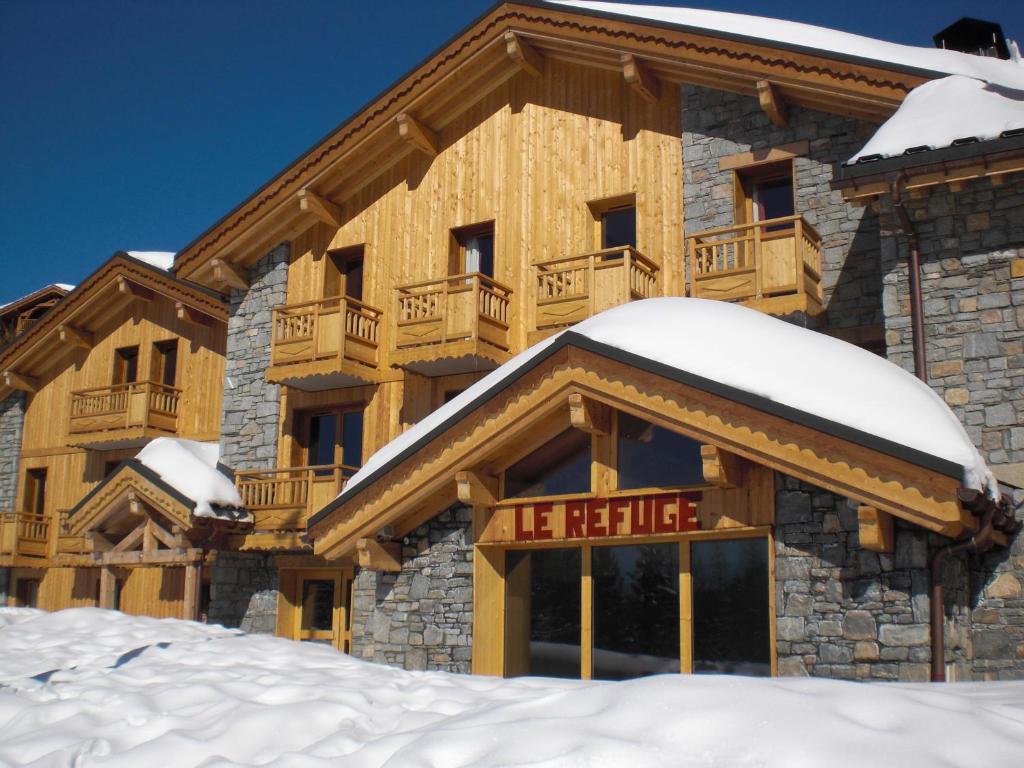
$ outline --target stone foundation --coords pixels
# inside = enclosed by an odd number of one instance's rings
[[[277,569],[270,554],[218,552],[211,568],[210,601],[207,611],[208,623],[238,628],[251,633],[275,633],[278,593],[278,582]]]
[[[357,657],[408,669],[470,673],[472,648],[472,558],[473,554],[471,512],[467,507],[454,506],[412,532],[404,541],[401,572],[393,573],[359,570],[355,577],[352,625],[352,654]]]

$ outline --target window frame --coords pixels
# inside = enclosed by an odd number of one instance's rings
[[[321,299],[342,298],[362,302],[366,292],[366,244],[362,243],[344,247],[329,249],[325,254],[323,279],[321,279]],[[359,290],[359,296],[353,296],[349,294],[349,266],[358,261],[360,265]],[[337,291],[334,285],[329,284],[329,281],[336,281]]]
[[[494,219],[490,219],[450,229],[450,239],[448,276],[452,277],[466,274],[480,274],[492,280],[496,279],[497,267],[497,248],[496,223]],[[466,265],[466,240],[490,234],[492,240],[491,261],[491,270],[489,274],[481,269],[470,271]]]
[[[773,162],[738,167],[733,169],[734,211],[734,223],[738,225],[755,224],[754,209],[757,185],[783,179],[789,179],[793,198],[792,210],[796,213],[796,181],[794,160],[790,158]]]

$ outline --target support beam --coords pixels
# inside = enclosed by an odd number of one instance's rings
[[[523,70],[535,78],[540,77],[544,69],[544,61],[542,56],[521,36],[510,30],[504,34],[507,56]]]
[[[143,544],[142,549],[145,554],[148,555],[158,550],[157,540],[153,532],[153,522],[150,517],[146,522],[143,531]]]
[[[202,566],[201,563],[189,563],[185,568],[185,577],[183,601],[183,619],[188,620],[197,620],[201,618],[198,615],[198,608],[200,600],[201,570]]]
[[[94,554],[94,560],[104,566],[119,565],[185,565],[202,561],[204,551],[200,549],[189,549],[184,551],[176,550],[159,550],[149,553],[141,551],[112,552],[100,554]]]
[[[133,530],[114,546],[112,552],[125,552],[133,549],[139,545],[143,540],[145,529],[145,525],[141,524]]]
[[[233,288],[244,291],[249,289],[249,282],[234,266],[218,258],[211,259],[211,264],[213,271],[214,280]]]
[[[34,377],[8,370],[4,372],[4,379],[6,386],[26,392],[33,393],[37,392],[39,387],[39,380]]]
[[[460,471],[456,473],[457,493],[460,502],[475,507],[493,507],[497,504],[498,486],[498,478],[493,476],[485,475],[470,471]]]
[[[407,113],[401,113],[396,118],[400,137],[411,144],[417,149],[430,157],[435,157],[438,153],[439,140],[436,133]]]
[[[214,318],[188,305],[181,302],[175,302],[176,315],[179,320],[203,327],[211,327],[214,322]]]
[[[701,448],[701,454],[704,478],[707,482],[720,488],[733,488],[743,485],[746,468],[746,460],[732,453],[713,445],[703,444]]]
[[[858,511],[859,537],[860,547],[875,552],[890,553],[894,551],[894,528],[892,515],[871,506],[859,506]]]
[[[139,284],[123,276],[118,276],[117,281],[118,291],[122,294],[140,301],[151,301],[155,296],[154,291]]]
[[[70,325],[63,324],[59,326],[59,335],[60,341],[64,344],[88,350],[92,349],[94,345],[94,336],[92,332]]]
[[[313,214],[323,222],[337,229],[342,226],[343,221],[340,207],[336,204],[307,189],[301,189],[297,194],[301,211]]]
[[[145,517],[145,510],[135,490],[129,490],[127,496],[129,503],[129,513],[134,516]]]
[[[103,534],[99,532],[93,531],[87,533],[85,538],[92,552],[105,552],[110,551],[114,548],[114,544]]]
[[[779,126],[785,126],[787,119],[787,109],[785,101],[777,86],[767,80],[759,80],[756,84],[760,106],[762,110],[773,124]]]
[[[624,81],[645,100],[651,103],[657,102],[660,98],[661,92],[660,83],[643,62],[631,54],[623,54],[621,58]]]
[[[99,608],[116,609],[119,607],[115,604],[116,586],[116,577],[113,570],[108,567],[103,567],[100,573],[99,598]]]
[[[597,435],[609,435],[611,430],[611,409],[602,403],[593,400],[578,393],[571,393],[569,396],[570,422],[572,426],[585,432]]]
[[[360,567],[378,571],[393,572],[401,571],[401,546],[399,542],[380,542],[375,539],[364,538],[357,540],[357,562]]]

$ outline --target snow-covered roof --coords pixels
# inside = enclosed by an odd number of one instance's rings
[[[35,296],[46,293],[52,289],[59,289],[65,292],[71,292],[76,286],[71,284],[59,283],[55,283],[47,285],[21,297],[5,303],[0,304],[0,311],[7,307],[15,305]]]
[[[165,271],[169,271],[173,265],[175,255],[173,252],[153,251],[127,251],[126,253],[131,257]]]
[[[218,468],[219,454],[219,444],[165,437],[155,439],[144,447],[134,458],[153,471],[165,482],[194,503],[194,513],[197,517],[240,518],[236,511],[242,507],[242,501],[231,478]]]
[[[984,491],[996,499],[999,493],[995,479],[955,414],[929,386],[892,362],[853,345],[736,304],[693,298],[656,298],[628,303],[598,314],[571,327],[572,332],[596,342],[808,414],[954,464],[962,468],[963,486]],[[559,339],[559,333],[525,350],[373,454],[347,484],[343,496],[350,497],[388,463],[429,440],[433,430],[469,411],[478,399],[534,361]]]
[[[751,15],[687,8],[627,4],[586,0],[549,0],[554,4],[703,30],[740,36],[775,43],[888,64],[940,73],[963,75],[1013,88],[1024,89],[1024,63],[979,56],[950,50],[899,44],[803,23]]]
[[[853,164],[864,158],[878,159],[939,149],[966,142],[992,140],[1012,131],[1024,131],[1024,90],[1012,89],[964,76],[950,76],[922,84],[909,93],[895,114],[880,127],[865,146],[847,162]]]

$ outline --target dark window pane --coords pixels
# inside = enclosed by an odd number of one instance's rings
[[[765,538],[742,540],[702,542],[691,542],[691,568],[693,592],[693,671],[699,673],[723,673],[762,676],[770,676],[769,592],[768,575],[768,544]]]
[[[618,415],[618,438],[617,442],[619,489],[629,489],[702,484],[704,480],[699,442],[620,411]]]
[[[757,182],[754,189],[754,206],[758,221],[764,221],[777,218],[792,216],[794,212],[794,203],[792,181],[790,177]],[[786,228],[790,225],[778,225],[768,228],[769,231]]]
[[[312,465],[329,465],[335,462],[335,449],[336,441],[337,417],[334,413],[314,415],[310,417],[310,441],[308,462]]]
[[[506,570],[507,674],[512,675],[534,675],[565,678],[579,678],[581,674],[581,599],[582,551],[577,548],[525,551],[510,551],[506,553]]]
[[[156,358],[156,376],[154,377],[158,382],[168,386],[174,386],[176,381],[177,353],[177,341],[170,341],[168,342],[162,342],[156,345],[154,351]]]
[[[493,232],[473,238],[470,242],[471,246],[476,248],[478,255],[478,266],[477,271],[489,277],[494,278],[494,239]]]
[[[363,433],[363,411],[351,411],[343,414],[342,419],[342,461],[344,465],[357,468],[361,466]]]
[[[608,211],[602,214],[602,249],[624,246],[636,247],[636,207],[627,207]]]
[[[361,301],[363,294],[363,267],[364,263],[362,258],[350,258],[346,263],[344,268],[345,280],[345,296]]]
[[[654,674],[680,672],[679,599],[679,544],[667,544],[609,547],[595,547],[592,551],[592,569],[594,624],[593,679],[619,680]]]
[[[138,347],[129,347],[119,349],[115,351],[114,384],[118,384],[129,383],[137,381],[138,367]]]
[[[569,429],[508,468],[505,473],[505,497],[518,498],[589,492],[591,485],[591,447],[589,434],[575,429]]]
[[[302,611],[302,629],[308,631],[331,631],[333,627],[334,595],[335,582],[331,579],[303,580]]]

